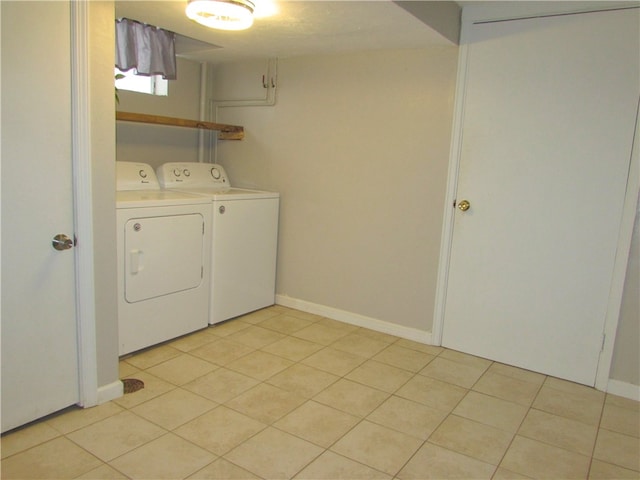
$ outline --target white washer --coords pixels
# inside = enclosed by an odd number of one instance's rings
[[[161,190],[153,169],[147,163],[117,162],[117,231],[119,354],[123,355],[191,332],[208,326],[210,282],[211,202],[203,197],[175,191],[169,192]]]
[[[157,170],[158,180],[163,188],[182,191],[207,197],[212,203],[212,289],[210,309],[210,323],[213,324],[275,304],[276,257],[277,251],[279,203],[279,193],[232,188],[223,167],[216,164],[189,162],[171,162],[160,166]]]

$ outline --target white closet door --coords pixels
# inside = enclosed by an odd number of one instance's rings
[[[443,346],[590,385],[595,382],[628,173],[639,95],[639,9],[633,9],[473,24],[468,50],[457,201],[468,200],[471,206],[466,212],[456,209],[443,330]]]
[[[52,247],[53,237],[59,233],[74,238],[71,146],[70,45],[70,8],[68,2],[0,2],[2,11],[2,114],[2,137],[1,146],[2,168],[2,388],[2,432],[79,402],[79,379],[76,322],[74,249],[58,251]]]

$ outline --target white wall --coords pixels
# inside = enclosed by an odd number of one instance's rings
[[[428,49],[372,52],[356,54],[279,59],[277,103],[272,107],[236,107],[219,109],[219,122],[244,125],[246,138],[239,142],[219,141],[216,160],[224,165],[234,185],[274,190],[282,193],[277,278],[277,294],[426,332],[431,330],[451,127],[457,55],[457,47],[441,47]]]

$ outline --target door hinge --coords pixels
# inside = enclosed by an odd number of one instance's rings
[[[204,269],[203,265],[202,267],[201,265],[201,279],[203,279],[204,275],[203,271]]]

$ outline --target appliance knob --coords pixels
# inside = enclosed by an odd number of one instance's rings
[[[179,177],[181,174],[180,170],[177,168],[173,170],[174,175],[177,177]]]
[[[211,174],[213,178],[217,180],[220,179],[221,175],[219,169],[214,167],[214,168],[211,169]]]
[[[184,169],[183,172],[183,173],[185,177],[189,177],[190,175],[190,171],[188,169]]]
[[[225,206],[224,205],[219,207],[219,212],[220,214],[224,214],[226,210]]]
[[[145,178],[147,177],[147,174],[145,170],[143,169],[142,168],[139,172],[139,176],[144,179]]]

